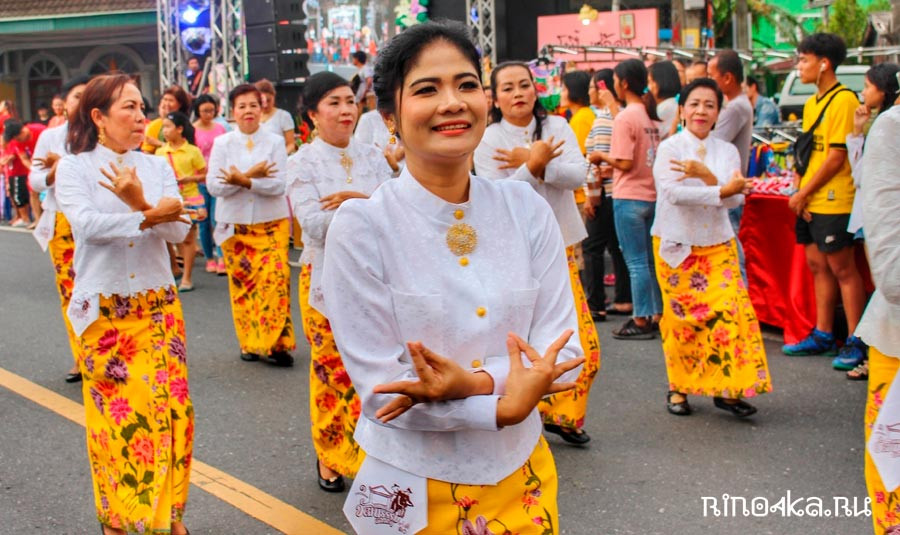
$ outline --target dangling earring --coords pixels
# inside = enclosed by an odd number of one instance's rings
[[[310,140],[315,140],[319,134],[318,129],[318,124],[317,120],[313,119],[313,129],[311,133],[310,134]]]
[[[106,140],[105,129],[102,125],[99,130],[98,137],[98,143],[102,145],[106,146]]]
[[[390,137],[389,140],[389,144],[392,145],[396,145],[397,143],[397,139],[395,133],[395,129],[393,125],[392,124],[389,128]]]

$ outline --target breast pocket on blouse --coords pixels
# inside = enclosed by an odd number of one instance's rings
[[[509,305],[507,319],[509,329],[523,337],[527,338],[534,315],[537,298],[540,290],[539,284],[536,280],[532,280],[527,288],[511,290],[508,294],[509,296]]]
[[[403,343],[415,341],[420,341],[427,347],[437,353],[444,351],[444,343],[443,330],[451,327],[444,322],[443,301],[441,294],[412,294],[401,292],[392,288],[391,292],[393,308],[396,320]]]

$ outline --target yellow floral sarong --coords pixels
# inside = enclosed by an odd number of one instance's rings
[[[873,426],[879,414],[881,408],[900,366],[900,359],[885,355],[873,346],[869,346],[869,370],[868,391],[865,416],[865,440],[868,445]],[[865,477],[869,496],[871,500],[871,508],[875,535],[885,535],[890,528],[898,529],[900,525],[900,487],[892,492],[887,491],[866,446],[865,463]]]
[[[78,364],[83,377],[83,392],[86,417],[87,449],[91,468],[98,519],[104,525],[133,532],[157,534],[170,533],[172,521],[181,521],[188,493],[194,425],[187,373],[184,321],[174,286],[132,297],[100,297],[100,317],[86,329],[79,340]]]
[[[310,345],[310,410],[312,437],[318,458],[322,464],[339,473],[354,478],[365,456],[353,436],[361,411],[361,403],[341,360],[328,319],[309,304],[310,283],[312,266],[306,263],[302,268],[299,280],[299,295],[304,333]]]
[[[495,485],[464,485],[429,479],[427,483],[428,503],[428,526],[416,535],[462,535],[472,533],[479,535],[503,535],[508,533],[522,535],[557,535],[559,531],[557,498],[558,484],[555,463],[548,444],[541,436],[539,441],[530,457],[521,468]]]
[[[276,351],[292,351],[296,345],[290,310],[290,267],[288,263],[288,246],[290,227],[290,220],[288,218],[250,225],[234,225],[234,235],[221,245],[228,275],[234,325],[241,352],[267,356]]]
[[[654,236],[654,253],[656,273],[663,299],[663,311],[660,328],[670,390],[686,394],[732,398],[748,398],[771,391],[771,383],[759,323],[740,273],[735,240],[708,247],[692,247],[690,255],[676,269],[669,266],[659,255],[660,239]]]
[[[600,345],[594,322],[591,316],[581,281],[574,253],[574,247],[570,246],[566,248],[571,283],[579,327],[578,332],[585,359],[582,369],[576,381],[576,388],[546,397],[538,405],[544,423],[558,425],[566,429],[573,430],[583,428],[590,389],[593,381],[600,368]]]
[[[54,268],[56,284],[60,299],[63,320],[73,357],[77,363],[78,339],[73,330],[67,315],[67,311],[74,285],[74,276],[73,261],[75,244],[70,225],[61,210],[55,214],[54,236],[48,243],[48,248]]]

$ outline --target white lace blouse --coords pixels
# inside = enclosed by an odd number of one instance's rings
[[[74,269],[77,274],[68,314],[76,334],[80,335],[97,317],[99,296],[130,296],[174,285],[166,242],[181,243],[187,235],[190,225],[180,222],[165,223],[143,230],[139,229],[145,215],[135,212],[111,192],[99,185],[98,181],[107,181],[99,169],[110,169],[110,164],[135,167],[147,202],[154,207],[163,196],[181,199],[174,173],[165,159],[133,151],[119,154],[99,144],[94,150],[64,157],[57,168],[56,197],[60,208],[70,223],[75,241]]]
[[[217,198],[215,214],[217,225],[217,234],[221,231],[220,227],[236,224],[253,224],[277,220],[289,217],[289,211],[286,196],[287,156],[283,136],[278,136],[261,127],[249,136],[235,129],[216,138],[211,151],[208,166],[207,187],[210,193]],[[220,177],[222,169],[227,170],[233,165],[244,173],[254,165],[263,161],[275,164],[275,176],[268,178],[252,178],[250,189],[225,183]]]
[[[323,285],[329,317],[342,358],[362,402],[362,413],[354,436],[366,454],[397,468],[422,477],[467,484],[495,484],[520,467],[531,454],[542,430],[537,409],[519,424],[497,429],[496,405],[504,391],[510,364],[505,342],[508,332],[516,332],[541,353],[566,329],[578,330],[561,234],[548,204],[526,185],[511,181],[491,181],[472,176],[468,202],[452,205],[429,192],[405,169],[399,178],[385,182],[368,200],[350,199],[337,210],[326,239]],[[417,379],[405,343],[420,340],[425,346],[471,370],[480,369],[493,376],[495,392],[453,401],[419,404],[386,425],[379,422],[373,414],[395,396],[372,393],[374,386],[394,381]],[[461,258],[452,253],[445,240],[449,228],[458,222],[470,225],[478,235],[474,251]],[[558,356],[561,362],[582,353],[576,334]],[[580,367],[563,376],[560,381],[574,380]]]
[[[344,149],[329,144],[318,137],[313,143],[302,146],[299,151],[288,159],[288,195],[294,215],[303,230],[303,250],[299,262],[312,265],[310,293],[310,305],[325,314],[321,286],[321,274],[326,234],[336,210],[322,210],[320,199],[325,196],[343,191],[355,191],[370,196],[380,184],[391,178],[392,171],[381,151],[375,146],[351,139],[350,144]],[[348,182],[348,172],[341,164],[342,154],[346,154],[352,161],[349,176],[352,182]]]
[[[53,237],[55,227],[56,213],[59,209],[56,198],[54,185],[48,185],[46,181],[50,169],[45,169],[35,161],[29,174],[29,184],[32,190],[36,192],[48,191],[42,204],[43,212],[34,232],[34,236],[43,250],[47,250],[48,243]],[[38,139],[32,158],[45,158],[48,153],[52,152],[62,157],[68,154],[66,147],[66,138],[68,131],[68,123],[45,130]]]
[[[730,181],[733,173],[741,168],[740,156],[734,145],[710,135],[704,140],[699,139],[686,129],[665,140],[659,145],[653,171],[657,193],[656,211],[651,235],[661,238],[661,255],[671,266],[676,267],[690,254],[690,246],[710,246],[727,242],[735,236],[728,218],[727,209],[739,206],[743,201],[743,194],[738,194],[725,199],[720,199],[720,187]],[[718,179],[718,186],[708,186],[699,178],[679,179],[683,173],[671,170],[671,160],[701,160]]]
[[[515,126],[504,119],[488,127],[474,155],[475,174],[485,178],[494,179],[506,178],[528,182],[548,202],[558,222],[566,246],[577,244],[587,237],[585,226],[574,199],[574,190],[584,185],[587,173],[585,162],[573,131],[564,118],[550,115],[544,120],[541,139],[546,140],[552,136],[556,142],[563,140],[562,154],[548,163],[542,180],[533,176],[524,163],[516,169],[498,169],[503,163],[493,159],[498,149],[510,150],[517,147],[530,146],[536,123],[535,118],[525,127]]]

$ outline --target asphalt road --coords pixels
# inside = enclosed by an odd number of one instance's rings
[[[830,513],[837,497],[861,506],[866,493],[863,472],[863,418],[865,384],[848,381],[823,358],[786,358],[775,335],[765,342],[775,391],[754,401],[760,413],[744,422],[714,408],[710,399],[692,399],[695,415],[681,419],[665,412],[666,377],[659,340],[621,342],[610,337],[614,321],[599,324],[603,364],[593,388],[586,427],[594,439],[586,448],[571,447],[550,435],[560,477],[560,524],[564,535],[637,534],[871,534],[869,517],[816,517],[776,511],[745,517],[739,501],[723,515],[723,495],[747,499],[766,498],[770,507],[789,494],[796,512],[819,498]],[[315,459],[308,429],[308,348],[302,336],[296,299],[292,307],[298,332],[297,366],[288,370],[240,361],[231,320],[225,279],[206,274],[198,261],[194,292],[182,296],[187,324],[191,389],[196,412],[195,457],[339,529],[350,532],[341,512],[343,497],[320,492],[314,478]],[[29,533],[77,534],[97,532],[83,428],[15,393],[0,387],[0,534]],[[49,260],[29,234],[0,231],[0,367],[81,403],[81,389],[61,380],[71,362]],[[194,534],[263,534],[279,532],[210,494],[192,486],[185,522]]]

